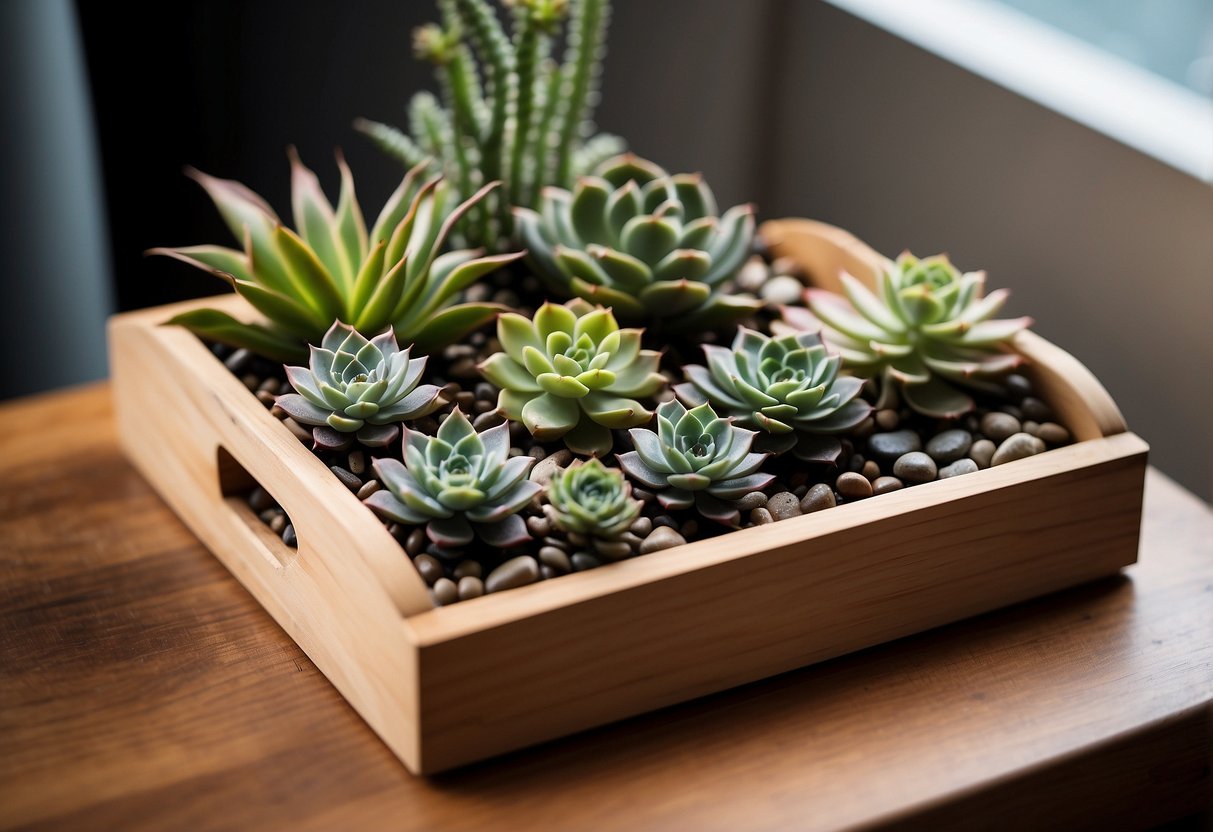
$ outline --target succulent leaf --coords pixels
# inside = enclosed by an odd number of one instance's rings
[[[642,503],[631,496],[631,486],[621,470],[604,466],[597,458],[586,461],[579,460],[556,474],[549,483],[547,496],[550,504],[544,510],[557,527],[566,532],[572,532],[603,540],[616,540],[627,531],[640,512]]]

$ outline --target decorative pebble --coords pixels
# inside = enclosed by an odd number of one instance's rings
[[[433,595],[436,602],[443,606],[451,604],[459,600],[459,595],[457,585],[450,579],[443,577],[436,582],[433,587]]]
[[[233,351],[224,361],[224,363],[228,370],[237,375],[242,374],[245,369],[252,360],[252,354],[248,349],[240,348]]]
[[[1040,423],[1030,420],[1025,420],[1022,424],[1022,432],[1023,432],[1036,436],[1040,427]]]
[[[457,592],[459,600],[469,600],[483,595],[485,591],[484,582],[478,577],[471,575],[460,578],[457,587]]]
[[[933,437],[926,443],[926,453],[939,465],[947,465],[965,456],[972,444],[972,437],[967,431],[956,429],[942,431]]]
[[[372,479],[363,484],[356,493],[356,495],[359,500],[364,500],[372,494],[380,490],[380,483],[376,480]]]
[[[538,484],[546,486],[559,469],[565,467],[571,463],[574,455],[566,448],[562,448],[535,464],[530,473],[529,479]]]
[[[969,451],[969,458],[973,460],[977,465],[979,469],[989,468],[996,448],[995,443],[987,439],[982,439],[973,443]]]
[[[833,489],[827,484],[820,483],[814,485],[809,488],[800,502],[800,509],[803,514],[809,513],[836,506],[836,500]]]
[[[1010,414],[999,412],[991,412],[982,417],[980,425],[980,431],[985,436],[996,443],[1000,443],[1012,435],[1021,431],[1020,421]]]
[[[1052,445],[1061,445],[1070,441],[1070,435],[1068,430],[1061,425],[1053,422],[1045,422],[1040,425],[1035,435],[1041,440],[1047,444]]]
[[[804,290],[804,286],[796,278],[785,275],[777,275],[770,278],[764,283],[759,291],[760,297],[765,301],[772,304],[786,304],[795,303],[800,297]]]
[[[863,499],[873,495],[873,485],[868,479],[860,474],[852,472],[845,472],[838,477],[836,484],[837,490],[845,497],[849,499]]]
[[[527,585],[533,583],[539,579],[539,566],[535,558],[524,555],[507,560],[489,574],[485,583],[485,588],[488,593],[492,593]]]
[[[699,529],[698,522],[694,519],[688,519],[682,523],[681,531],[684,537],[691,537],[697,534]]]
[[[749,514],[750,522],[756,526],[769,524],[775,522],[773,515],[765,506],[752,509]]]
[[[271,407],[275,405],[276,401],[276,397],[273,393],[263,390],[258,390],[255,394],[256,398],[264,405],[267,407]]]
[[[922,442],[917,432],[908,429],[874,434],[868,439],[868,451],[871,457],[883,466],[892,465],[899,457],[911,452],[922,451]]]
[[[444,570],[442,565],[439,560],[431,555],[423,553],[414,558],[413,562],[416,569],[429,586],[433,586],[444,574]]]
[[[288,524],[284,529],[281,535],[282,540],[285,545],[292,548],[297,548],[298,544],[297,536],[293,524]]]
[[[472,421],[473,427],[478,431],[483,431],[501,424],[505,421],[504,416],[495,410],[478,414]]]
[[[1039,422],[1047,422],[1052,420],[1053,416],[1052,410],[1044,402],[1037,398],[1029,396],[1024,398],[1019,405],[1025,419],[1029,419]]]
[[[648,535],[653,530],[653,524],[651,518],[642,516],[636,518],[629,528],[630,532],[642,538]]]
[[[455,566],[453,572],[455,579],[460,580],[466,577],[470,577],[481,578],[483,571],[483,566],[477,561],[469,559],[462,561]]]
[[[664,526],[676,529],[678,528],[678,524],[671,516],[662,514],[657,516],[652,519],[653,525],[655,528],[659,526]]]
[[[590,554],[582,552],[577,552],[572,555],[570,560],[574,572],[580,572],[599,567],[602,565],[600,560]]]
[[[404,544],[405,550],[409,555],[414,557],[424,552],[427,545],[426,537],[423,528],[419,526],[413,528],[408,534]]]
[[[609,561],[616,561],[628,558],[633,554],[632,547],[625,541],[620,540],[612,541],[608,541],[594,540],[594,552],[604,560]]]
[[[281,535],[288,523],[286,515],[282,513],[278,513],[270,520],[269,527],[276,535]]]
[[[1043,452],[1045,448],[1044,442],[1040,439],[1025,433],[1016,433],[1009,437],[999,445],[992,458],[991,465],[996,466]]]
[[[935,461],[927,454],[920,451],[916,451],[904,455],[898,458],[893,467],[893,472],[896,477],[911,484],[927,482],[935,479],[938,472]]]
[[[880,466],[873,460],[866,460],[859,471],[866,479],[873,480],[880,476]]]
[[[759,257],[755,256],[750,258],[742,267],[735,279],[736,287],[742,291],[751,292],[759,292],[770,276],[769,266]]]
[[[1015,405],[1009,404],[1004,404],[998,407],[998,411],[1009,415],[1022,422],[1025,417],[1021,409]]]
[[[542,564],[550,567],[563,574],[572,571],[572,564],[567,553],[553,546],[544,546],[539,549],[538,555],[539,559]]]
[[[540,515],[530,515],[525,518],[525,523],[529,532],[533,537],[540,538],[544,538],[551,534],[552,528],[552,522],[548,517]]]
[[[545,564],[540,564],[540,576],[541,580],[548,580],[557,577],[561,574],[551,567]]]
[[[269,493],[264,489],[258,486],[251,491],[248,498],[248,504],[254,511],[259,513],[277,507],[277,503]]]
[[[902,481],[896,477],[888,476],[883,476],[878,478],[872,483],[873,493],[877,495],[888,493],[902,489],[904,485]]]
[[[361,476],[366,470],[366,454],[361,450],[354,450],[348,455],[347,462],[348,470],[353,474]]]
[[[288,416],[282,420],[283,425],[287,427],[294,436],[302,442],[312,443],[313,439],[313,435],[311,429],[300,424],[292,418]]]
[[[356,492],[362,487],[362,483],[361,479],[343,467],[334,465],[329,468],[345,486],[350,490]]]
[[[1014,399],[1019,400],[1030,395],[1034,391],[1030,382],[1025,376],[1019,374],[1009,374],[1004,379],[1004,384],[1009,395]]]
[[[685,544],[687,542],[683,535],[668,526],[658,526],[644,540],[640,547],[640,554],[647,554]]]
[[[875,412],[874,417],[877,427],[882,431],[888,432],[895,431],[901,422],[897,410],[885,408]]]
[[[769,498],[765,507],[776,521],[780,521],[801,515],[800,500],[793,493],[785,491],[775,494]]]
[[[976,462],[968,458],[962,458],[939,469],[938,476],[939,479],[944,479],[965,474],[974,473],[979,470]]]

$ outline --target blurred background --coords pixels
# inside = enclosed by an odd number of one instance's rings
[[[886,254],[947,251],[963,269],[987,268],[991,284],[1013,289],[1012,313],[1034,315],[1038,332],[1080,357],[1110,389],[1132,427],[1152,444],[1152,462],[1206,499],[1213,495],[1213,57],[1213,3],[1204,0],[701,0],[616,0],[598,124],[670,169],[704,171],[723,203],[755,201],[763,218],[804,215],[844,226]],[[107,313],[219,292],[218,282],[184,265],[141,256],[149,246],[226,242],[226,232],[202,191],[180,174],[185,165],[244,182],[279,206],[288,204],[287,144],[294,144],[335,195],[334,147],[345,149],[365,204],[378,205],[398,181],[400,170],[350,128],[357,115],[402,125],[405,98],[431,78],[410,55],[410,29],[434,16],[432,3],[396,0],[185,0],[141,6],[139,27],[114,26],[115,5],[97,0],[8,0],[0,5],[0,110],[4,119],[0,173],[6,265],[0,317],[0,399],[105,376],[104,320]]]

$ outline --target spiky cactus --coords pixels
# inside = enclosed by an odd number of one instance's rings
[[[705,517],[729,526],[737,526],[740,518],[739,510],[729,502],[767,486],[774,476],[757,472],[768,454],[750,452],[755,432],[734,426],[728,419],[719,418],[709,404],[703,404],[689,410],[675,399],[657,407],[657,431],[641,428],[630,430],[635,449],[618,457],[622,469],[640,485],[655,492],[659,502],[668,509],[688,509],[693,506]]]
[[[772,449],[787,450],[795,446],[798,435],[842,433],[860,424],[871,413],[871,406],[858,397],[864,382],[858,378],[838,375],[842,358],[829,352],[816,333],[795,333],[776,338],[742,327],[729,348],[704,344],[707,366],[689,365],[682,368],[690,381],[674,387],[680,399],[692,406],[710,402],[721,414],[733,417],[738,425],[759,430],[786,440],[769,445]]]
[[[381,123],[360,119],[355,125],[389,153],[412,166],[428,158],[467,194],[482,180],[502,179],[508,187],[491,197],[459,227],[470,244],[499,248],[512,231],[511,206],[533,206],[543,185],[571,186],[576,176],[592,169],[600,160],[624,149],[619,137],[593,133],[592,108],[601,67],[610,9],[609,0],[508,0],[513,13],[510,35],[487,0],[439,0],[443,24],[423,27],[415,38],[415,54],[434,65],[442,96],[441,102],[428,92],[418,93],[409,105],[409,134]],[[562,26],[565,49],[560,64],[549,57],[553,41],[560,39]]]
[[[713,329],[731,324],[755,312],[761,304],[753,298],[723,294],[719,287],[736,273],[749,255],[754,231],[753,207],[737,205],[718,218],[715,199],[700,175],[686,174],[671,176],[655,164],[628,154],[604,162],[594,176],[580,178],[573,192],[555,188],[544,189],[540,211],[516,208],[520,236],[537,270],[555,292],[609,306],[624,321],[660,321],[673,328]]]
[[[297,392],[279,396],[275,403],[297,421],[313,427],[313,437],[317,449],[344,449],[355,439],[370,447],[384,447],[400,436],[399,423],[432,413],[443,404],[440,387],[430,384],[419,384],[427,358],[411,358],[409,349],[400,350],[391,329],[369,340],[347,325],[336,322],[324,337],[320,347],[312,346],[308,367],[288,366],[286,372],[289,383]]]
[[[193,310],[174,317],[170,323],[183,325],[201,336],[287,362],[306,358],[308,344],[320,343],[334,321],[345,321],[365,335],[375,336],[391,326],[397,338],[426,353],[454,341],[491,320],[503,307],[485,303],[457,303],[460,293],[484,275],[522,255],[509,254],[484,257],[474,249],[442,252],[453,225],[495,186],[491,184],[456,206],[449,186],[434,179],[425,184],[420,166],[409,170],[368,233],[348,166],[338,157],[342,178],[341,196],[335,210],[325,196],[314,173],[304,167],[292,149],[292,204],[296,230],[288,229],[264,200],[238,182],[190,172],[212,199],[243,250],[210,245],[153,249],[150,253],[171,256],[221,277],[267,319],[267,324],[245,323],[214,309]]]
[[[527,456],[509,457],[510,446],[508,424],[501,424],[479,434],[457,407],[441,424],[435,437],[405,429],[403,462],[389,458],[373,460],[373,469],[386,490],[376,491],[363,502],[381,517],[406,525],[424,525],[429,539],[443,548],[467,546],[476,537],[493,546],[506,549],[531,539],[518,513],[542,488],[525,477],[535,460]]]
[[[784,313],[785,322],[798,330],[820,330],[825,340],[839,351],[845,366],[861,376],[881,379],[883,407],[898,390],[909,407],[926,415],[947,419],[972,410],[975,402],[963,387],[998,392],[994,381],[1022,363],[1022,357],[1002,349],[1017,333],[1031,325],[1031,318],[993,319],[1010,295],[1004,288],[984,296],[985,272],[960,273],[943,254],[919,260],[907,251],[878,273],[876,294],[848,273],[841,276],[845,297],[823,290],[807,289],[808,310],[789,306]]]
[[[620,329],[611,311],[577,301],[565,306],[545,302],[531,320],[512,312],[498,318],[498,336],[504,352],[493,355],[480,366],[481,374],[500,389],[498,409],[512,420],[521,421],[536,438],[544,441],[562,438],[574,453],[599,456],[610,451],[613,442],[610,430],[634,427],[648,422],[652,414],[638,399],[652,396],[667,383],[658,372],[659,353],[641,349],[641,330]]]

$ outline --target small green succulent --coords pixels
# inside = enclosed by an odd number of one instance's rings
[[[484,275],[522,254],[485,257],[473,250],[442,251],[453,225],[494,187],[489,185],[460,205],[452,206],[450,186],[436,180],[421,184],[422,167],[408,171],[368,234],[348,167],[338,158],[342,176],[341,195],[336,209],[327,200],[314,173],[304,167],[292,149],[292,203],[296,230],[287,229],[264,200],[237,182],[190,172],[213,200],[234,236],[242,243],[242,251],[213,245],[154,249],[149,253],[169,255],[222,277],[269,321],[266,325],[244,323],[213,309],[192,310],[170,320],[207,338],[251,350],[275,360],[296,361],[307,355],[306,344],[318,343],[336,320],[346,321],[363,334],[375,335],[392,326],[397,338],[427,353],[451,342],[493,319],[502,307],[483,303],[456,303],[461,292]]]
[[[549,505],[545,507],[545,512],[555,525],[565,532],[600,540],[615,540],[628,531],[641,509],[641,502],[632,497],[631,487],[621,470],[607,467],[596,458],[586,461],[578,460],[555,475],[548,486]]]
[[[659,353],[641,349],[641,330],[620,329],[611,311],[582,302],[563,305],[544,303],[531,320],[512,312],[498,317],[498,336],[504,352],[493,355],[479,366],[483,376],[501,389],[497,407],[510,419],[522,422],[537,440],[563,439],[574,453],[600,456],[610,451],[613,441],[610,430],[634,427],[648,422],[653,414],[636,399],[652,396],[667,383],[658,372]]]
[[[313,438],[318,449],[344,449],[355,439],[370,447],[384,447],[400,436],[399,422],[420,418],[442,407],[441,388],[431,384],[418,385],[428,359],[410,357],[410,349],[400,350],[391,329],[369,340],[353,328],[338,322],[325,334],[320,347],[310,347],[309,367],[286,366],[287,379],[296,392],[279,396],[275,403],[297,421],[313,427]]]
[[[535,460],[528,456],[509,457],[510,443],[508,425],[504,423],[479,433],[457,407],[440,425],[435,437],[405,429],[403,463],[392,458],[375,459],[372,467],[385,489],[376,492],[363,501],[381,517],[406,525],[425,525],[428,538],[443,549],[467,546],[477,536],[492,547],[509,548],[531,539],[518,512],[543,488],[525,477]]]
[[[878,274],[876,294],[848,273],[841,276],[845,297],[823,290],[807,290],[808,309],[789,307],[784,310],[784,321],[795,329],[820,330],[827,343],[839,350],[844,366],[863,377],[879,377],[883,383],[879,407],[888,405],[897,390],[912,409],[932,417],[949,418],[972,410],[975,402],[958,386],[995,391],[994,380],[1023,363],[1020,356],[1002,349],[1016,334],[1032,324],[1030,318],[992,320],[1010,295],[1004,288],[984,295],[985,272],[960,273],[943,254],[919,260],[906,251]]]
[[[740,518],[738,509],[727,502],[764,488],[772,481],[773,475],[757,472],[768,454],[750,451],[755,432],[734,426],[728,419],[720,418],[707,403],[689,410],[675,399],[657,407],[658,430],[634,429],[629,431],[636,449],[618,456],[621,467],[635,481],[656,493],[658,501],[668,509],[686,509],[694,506],[703,516],[729,526],[737,526]]]
[[[624,321],[661,321],[673,328],[713,329],[735,323],[759,309],[760,302],[752,298],[722,293],[720,286],[738,271],[750,253],[754,230],[753,207],[737,205],[718,218],[714,197],[700,176],[693,174],[670,175],[654,164],[629,154],[606,161],[594,176],[580,178],[573,192],[557,188],[544,189],[540,210],[516,209],[519,235],[539,273],[557,293],[609,306]]]
[[[853,429],[871,413],[871,406],[858,397],[864,382],[859,378],[838,375],[842,358],[829,352],[816,333],[793,333],[774,338],[743,327],[734,338],[731,348],[704,344],[707,366],[689,365],[682,368],[690,381],[674,387],[679,397],[690,406],[710,402],[720,413],[734,418],[738,425],[781,437],[785,440],[769,446],[780,451],[792,449],[799,434],[833,434]]]

